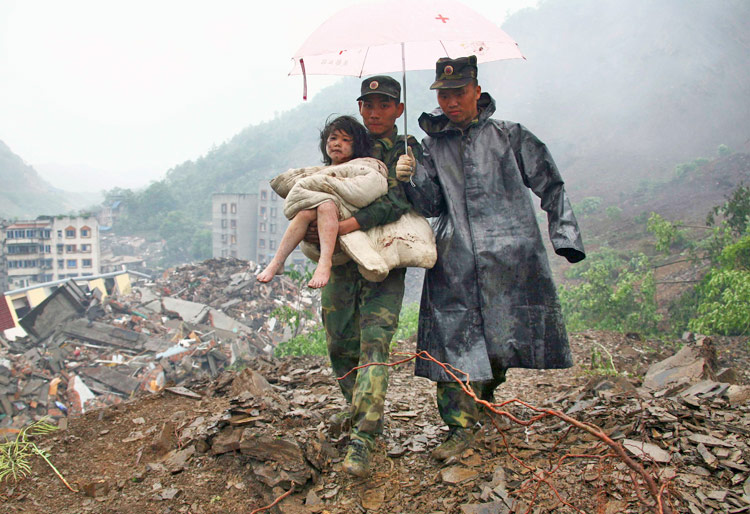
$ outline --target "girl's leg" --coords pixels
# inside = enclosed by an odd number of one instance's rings
[[[326,201],[317,207],[317,224],[320,243],[321,254],[315,271],[312,278],[308,283],[308,287],[315,288],[322,288],[327,284],[330,277],[332,262],[332,257],[338,233],[338,209],[333,201]]]
[[[315,209],[309,209],[298,212],[292,220],[286,230],[279,244],[279,248],[271,261],[263,271],[256,276],[257,280],[261,282],[269,282],[283,265],[286,259],[305,236],[309,223],[316,218],[317,214]]]

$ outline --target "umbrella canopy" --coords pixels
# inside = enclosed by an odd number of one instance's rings
[[[294,67],[289,74],[347,75],[360,77],[373,74],[410,70],[433,69],[437,58],[476,55],[479,63],[504,59],[524,58],[514,40],[496,25],[463,4],[450,0],[386,0],[355,5],[344,9],[330,18],[311,34],[293,57]]]
[[[363,76],[402,70],[402,89],[405,108],[403,117],[404,133],[408,135],[406,109],[406,70],[432,69],[440,57],[454,58],[476,54],[478,63],[523,57],[515,41],[496,25],[460,2],[453,0],[382,0],[348,7],[335,14],[313,32],[293,57],[294,65],[289,74],[303,74],[303,99],[307,98],[306,74]],[[405,149],[408,153],[408,142],[404,138]]]

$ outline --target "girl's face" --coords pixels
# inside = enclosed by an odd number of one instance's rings
[[[353,138],[348,134],[340,130],[334,130],[329,136],[326,142],[326,152],[331,160],[333,165],[337,165],[351,160],[353,156]]]

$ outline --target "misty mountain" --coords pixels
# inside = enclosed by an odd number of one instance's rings
[[[4,142],[0,141],[0,200],[0,218],[9,219],[15,218],[32,219],[41,214],[59,214],[72,212],[76,207],[85,205],[88,198],[84,195],[73,193],[68,193],[54,187],[40,177],[36,170],[24,162],[22,158],[14,153]]]
[[[749,3],[742,0],[716,2],[708,0],[563,1],[545,1],[538,11],[522,11],[508,21],[503,28],[516,37],[528,61],[492,67],[489,74],[502,104],[500,114],[528,125],[550,146],[572,189],[607,197],[622,184],[631,187],[645,179],[653,179],[673,171],[675,164],[701,156],[713,158],[720,143],[736,150],[748,150],[750,139],[750,70],[746,58],[750,54]]]

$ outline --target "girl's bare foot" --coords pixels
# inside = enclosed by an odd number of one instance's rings
[[[330,277],[331,269],[331,265],[327,265],[318,263],[318,264],[312,278],[308,283],[308,287],[313,288],[320,288],[324,287],[327,283]]]
[[[262,271],[256,277],[257,281],[265,283],[269,282],[277,273],[280,267],[281,266],[273,261]]]

